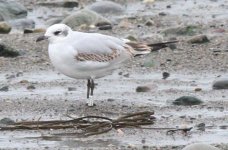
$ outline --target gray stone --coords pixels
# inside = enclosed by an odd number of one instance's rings
[[[76,1],[72,1],[66,0],[68,1],[60,1],[46,2],[41,2],[37,4],[39,5],[51,7],[60,7],[71,8],[78,7],[78,2]]]
[[[167,34],[183,35],[194,35],[199,31],[199,27],[193,25],[190,25],[186,26],[179,26],[166,29],[163,31],[162,32],[162,33]]]
[[[4,118],[0,120],[0,124],[9,125],[16,123],[11,119],[9,118]]]
[[[14,50],[14,49],[10,47],[3,44],[0,44],[0,58],[1,56],[6,57],[15,57],[19,56],[19,52]]]
[[[33,90],[36,89],[34,85],[30,85],[26,88],[29,90]]]
[[[219,149],[215,147],[208,144],[198,143],[193,143],[195,144],[191,144],[183,148],[182,150],[219,150]]]
[[[22,18],[27,16],[27,11],[25,7],[19,3],[13,0],[0,0],[0,19],[1,19],[0,21],[7,20]]]
[[[191,96],[183,96],[177,99],[172,103],[175,105],[181,105],[185,106],[198,105],[202,103],[203,103],[202,100],[199,99],[195,97]]]
[[[213,84],[213,89],[228,89],[228,79],[222,79],[215,81]]]
[[[109,13],[110,14],[119,14],[124,12],[124,7],[117,3],[110,1],[99,1],[97,2],[96,2],[88,6],[87,8],[98,13],[103,14]]]
[[[16,19],[18,20],[13,20],[9,21],[9,23],[13,28],[23,30],[27,28],[31,29],[35,28],[35,24],[34,20],[30,19]]]
[[[0,33],[3,34],[7,34],[11,31],[11,27],[8,23],[4,22],[0,22]]]
[[[139,86],[136,88],[136,92],[149,92],[151,89],[147,86]]]
[[[76,28],[82,25],[86,25],[88,26],[92,25],[96,25],[100,23],[104,23],[112,25],[111,24],[111,22],[105,18],[95,12],[85,9],[81,10],[80,10],[76,12],[65,18],[62,22],[63,23],[69,26],[74,29],[78,29]]]
[[[68,87],[68,91],[76,91],[76,88],[74,87]]]
[[[188,43],[195,44],[199,44],[209,42],[209,40],[206,35],[199,35],[195,36],[189,39],[188,42]]]
[[[48,26],[49,26],[59,23],[64,19],[62,18],[52,18],[48,20],[47,20],[45,24]]]
[[[3,86],[5,87],[1,87],[0,90],[0,91],[5,92],[6,92],[10,89],[9,88],[8,86]]]

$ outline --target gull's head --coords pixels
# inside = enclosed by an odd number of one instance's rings
[[[58,42],[64,40],[70,33],[72,31],[70,27],[64,24],[57,24],[50,26],[46,31],[46,33],[42,36],[38,37],[36,41],[37,42],[44,40],[48,40],[51,43]]]

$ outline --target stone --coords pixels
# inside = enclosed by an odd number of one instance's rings
[[[112,25],[110,23],[104,22],[100,22],[95,25],[97,26],[99,30],[108,30],[112,29]]]
[[[87,8],[95,12],[102,14],[119,14],[124,12],[124,7],[121,5],[117,3],[110,1],[98,1],[88,6]]]
[[[73,1],[73,0],[72,1],[68,0],[66,1],[59,1],[45,2],[41,2],[37,4],[39,5],[49,7],[60,7],[71,8],[78,7],[78,5],[79,5],[77,1]]]
[[[163,30],[162,33],[167,34],[183,35],[194,35],[199,31],[199,27],[197,26],[191,25],[187,25],[189,26],[181,26],[173,27]]]
[[[170,75],[171,74],[167,72],[163,72],[162,74],[163,78],[161,79],[167,79]]]
[[[23,30],[27,28],[31,29],[35,28],[35,24],[34,20],[30,19],[19,19],[15,20],[9,21],[9,25],[10,24],[12,28],[16,29]]]
[[[219,150],[219,149],[215,147],[208,144],[198,143],[193,143],[195,144],[191,144],[183,148],[182,150]]]
[[[3,44],[0,44],[0,58],[1,56],[4,57],[15,57],[19,56],[19,52],[14,50],[14,49],[10,47]]]
[[[15,123],[16,122],[9,118],[4,118],[0,120],[0,124],[9,125],[11,125]]]
[[[150,20],[147,20],[145,24],[147,26],[153,26],[155,24],[154,21]]]
[[[196,36],[195,36],[188,40],[188,43],[195,44],[199,44],[209,42],[209,40],[206,35],[198,35]]]
[[[29,90],[33,90],[36,89],[34,85],[30,85],[26,88]]]
[[[11,27],[8,23],[4,22],[0,22],[0,33],[3,34],[7,34],[11,31]]]
[[[48,26],[49,26],[60,23],[63,19],[64,18],[52,18],[48,20],[47,20],[45,24]]]
[[[6,92],[10,89],[9,88],[8,86],[3,86],[5,87],[1,87],[0,90],[2,92]]]
[[[6,0],[0,0],[0,19],[1,19],[0,21],[12,20],[13,19],[23,18],[27,16],[27,11],[25,7],[18,2],[14,1]]]
[[[136,92],[149,92],[150,90],[151,89],[147,86],[139,86],[136,88]]]
[[[175,100],[174,100],[173,104],[176,105],[181,105],[185,106],[198,105],[202,103],[203,103],[202,100],[199,99],[195,97],[191,96],[183,96],[179,98]]]
[[[68,91],[76,91],[76,88],[74,87],[68,87]]]
[[[213,89],[219,90],[220,89],[228,89],[228,79],[220,79],[216,81],[214,81],[213,85]]]
[[[105,18],[95,12],[85,9],[82,10],[80,10],[74,13],[73,13],[65,18],[62,22],[63,23],[71,27],[71,28],[76,30],[78,26],[85,25],[89,26],[94,25],[99,25],[99,23],[105,24],[103,23],[110,24],[111,26],[111,22]]]

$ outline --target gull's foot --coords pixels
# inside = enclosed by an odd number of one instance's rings
[[[92,96],[88,99],[87,100],[87,104],[86,105],[90,107],[96,106],[94,103]]]

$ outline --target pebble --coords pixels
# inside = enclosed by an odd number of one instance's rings
[[[198,105],[202,103],[203,103],[202,100],[199,99],[195,97],[191,96],[183,96],[179,98],[175,100],[174,100],[173,104],[176,105],[181,105],[185,106]]]
[[[8,0],[1,0],[0,3],[0,19],[1,19],[0,21],[2,21],[16,19],[22,18],[27,16],[27,9],[22,5],[18,2],[14,1],[13,2]]]
[[[167,34],[182,35],[194,35],[198,32],[200,31],[200,27],[193,25],[189,25],[185,26],[180,26],[168,28],[162,31],[162,33]]]
[[[76,91],[76,88],[74,87],[68,87],[68,91]]]
[[[26,88],[29,90],[33,90],[36,89],[34,85],[30,85]]]
[[[0,120],[0,124],[9,125],[14,124],[16,122],[9,118],[4,118]]]
[[[6,57],[15,57],[19,56],[19,52],[16,51],[12,48],[3,44],[0,44],[0,58],[1,56]]]
[[[136,92],[149,92],[151,89],[147,86],[139,86],[136,88]]]
[[[167,79],[170,75],[171,74],[167,72],[163,72],[162,74],[163,78],[161,79]]]
[[[5,87],[0,88],[0,91],[3,92],[7,92],[9,89],[9,87],[7,86],[3,86]]]
[[[11,31],[11,27],[8,23],[4,22],[0,22],[0,33],[3,34],[7,34]]]
[[[187,42],[193,44],[200,44],[209,42],[209,40],[207,36],[205,35],[199,35],[195,36],[188,40]]]
[[[107,19],[103,17],[95,12],[89,10],[83,9],[84,10],[80,10],[74,13],[73,13],[65,18],[62,22],[63,23],[67,25],[76,30],[78,26],[85,25],[89,26],[94,25],[98,25],[102,23],[102,24],[111,25],[111,22]]]
[[[147,20],[145,24],[147,26],[153,26],[155,24],[153,20],[149,19],[151,20]]]
[[[110,1],[98,1],[88,6],[87,8],[98,13],[103,14],[113,14],[111,15],[115,14],[119,14],[124,12],[124,7],[121,5],[117,3]]]
[[[213,85],[213,89],[219,90],[220,89],[228,89],[228,79],[221,79],[219,80],[214,82]]]
[[[37,3],[42,6],[54,7],[58,7],[71,8],[78,7],[79,5],[80,4],[76,1],[72,1],[66,0],[68,1],[57,1],[47,2],[43,2]]]
[[[208,144],[198,143],[193,143],[195,144],[191,144],[183,148],[182,150],[219,150],[219,149],[215,147]]]

